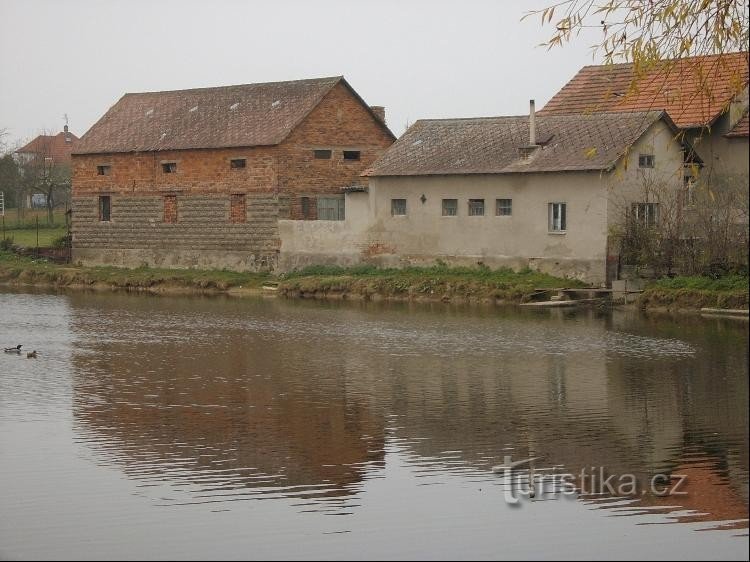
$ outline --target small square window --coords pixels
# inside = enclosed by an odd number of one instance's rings
[[[360,159],[360,151],[343,151],[343,156],[344,160],[355,161],[361,160]]]
[[[468,216],[484,216],[485,212],[484,203],[484,199],[469,199],[468,204]]]
[[[330,159],[332,155],[332,151],[331,150],[323,149],[317,149],[313,151],[314,153],[314,158],[317,159]]]
[[[652,154],[639,154],[639,168],[654,168],[655,160],[655,156]]]
[[[110,175],[111,170],[111,166],[109,165],[97,165],[97,174],[105,176],[106,175]]]
[[[657,224],[659,216],[659,203],[633,203],[631,209],[634,219],[640,224],[645,227],[653,227]]]
[[[512,199],[496,199],[496,216],[512,216]]]
[[[343,197],[319,197],[317,201],[317,216],[319,220],[345,220],[345,201]]]
[[[170,162],[166,163],[162,163],[162,167],[163,173],[176,173],[177,171],[177,163],[175,162]]]
[[[230,162],[230,168],[233,169],[242,169],[246,168],[246,159],[244,158],[238,158],[236,159],[231,159]]]
[[[442,216],[457,216],[458,206],[458,199],[442,199]]]
[[[111,221],[111,196],[107,195],[105,196],[99,196],[99,220],[102,222],[107,222]]]
[[[407,207],[406,199],[391,199],[391,212],[392,216],[405,216]]]

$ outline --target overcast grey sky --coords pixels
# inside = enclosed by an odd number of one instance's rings
[[[395,134],[401,135],[407,123],[422,118],[458,117],[524,114],[532,97],[540,108],[581,66],[595,63],[590,48],[597,36],[584,37],[569,46],[551,51],[536,46],[551,34],[550,27],[542,29],[538,18],[519,21],[530,8],[548,6],[553,0],[356,1],[352,0],[274,1],[200,0],[0,0],[0,129],[7,128],[6,142],[13,143],[33,137],[40,132],[62,130],[64,113],[70,117],[70,130],[80,136],[126,92],[154,91],[343,75],[369,104],[386,106],[387,120]]]

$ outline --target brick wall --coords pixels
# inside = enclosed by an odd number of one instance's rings
[[[121,252],[112,264],[135,265],[134,260],[143,259],[148,263],[162,256],[170,264],[186,266],[197,262],[191,257],[185,265],[179,261],[190,252],[203,252],[200,262],[226,268],[236,263],[274,265],[279,245],[278,218],[302,218],[301,196],[309,197],[310,219],[315,219],[317,195],[326,194],[341,196],[341,187],[364,181],[358,176],[393,143],[392,138],[345,86],[338,84],[281,145],[270,147],[184,150],[125,154],[73,155],[73,236],[74,258],[93,263],[107,262],[109,249]],[[110,195],[112,203],[111,222],[99,221],[98,196],[102,194]],[[313,150],[322,148],[333,151],[329,160],[315,159]],[[360,160],[344,161],[343,150],[360,150]],[[176,173],[164,173],[162,163],[176,162]],[[245,167],[232,168],[229,161],[240,158],[247,160]],[[110,165],[109,175],[97,175],[97,166]],[[233,253],[231,264],[221,258],[220,253]],[[175,196],[165,202],[165,195]]]

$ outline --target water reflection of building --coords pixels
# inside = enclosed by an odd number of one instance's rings
[[[177,478],[228,490],[265,488],[324,497],[346,497],[384,463],[387,434],[421,465],[439,471],[464,469],[484,474],[508,452],[515,458],[541,456],[538,466],[576,473],[585,467],[604,467],[608,474],[634,474],[643,488],[654,473],[687,473],[689,479],[687,499],[668,498],[669,505],[705,513],[702,520],[747,518],[747,334],[715,323],[679,324],[617,315],[606,319],[563,313],[553,317],[513,313],[498,321],[497,311],[437,309],[336,304],[121,297],[72,297],[74,329],[82,342],[98,338],[75,355],[75,414],[82,437],[96,442],[135,476]],[[664,507],[663,500],[647,494],[634,507]]]
[[[170,309],[170,301],[121,297],[95,298],[91,307],[88,298],[73,297],[73,328],[82,341],[94,336],[87,349],[74,355],[75,377],[74,413],[81,437],[104,453],[133,475],[145,479],[174,479],[193,483],[196,489],[239,490],[246,487],[271,492],[285,491],[303,497],[340,497],[352,493],[367,471],[383,464],[383,422],[363,403],[330,388],[345,384],[342,375],[328,371],[323,382],[314,376],[298,377],[305,358],[288,350],[288,341],[249,335],[239,324],[208,334],[199,317],[187,325],[169,315],[180,314],[180,307]],[[149,334],[145,317],[152,312],[158,315],[154,328],[161,333]],[[199,310],[206,301],[189,301]]]

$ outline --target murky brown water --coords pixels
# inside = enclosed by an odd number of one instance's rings
[[[610,315],[555,311],[525,312],[463,307],[157,297],[117,294],[50,294],[0,293],[0,343],[40,350],[38,359],[0,355],[0,558],[556,558],[747,558],[748,542],[748,323],[723,320],[646,318],[619,310]],[[491,472],[507,455],[513,461],[536,457],[532,467],[501,474]],[[595,483],[602,472],[614,478],[615,493]],[[657,496],[683,479],[678,495]],[[529,479],[536,484],[534,499],[526,495]],[[630,481],[635,490],[617,486]]]

